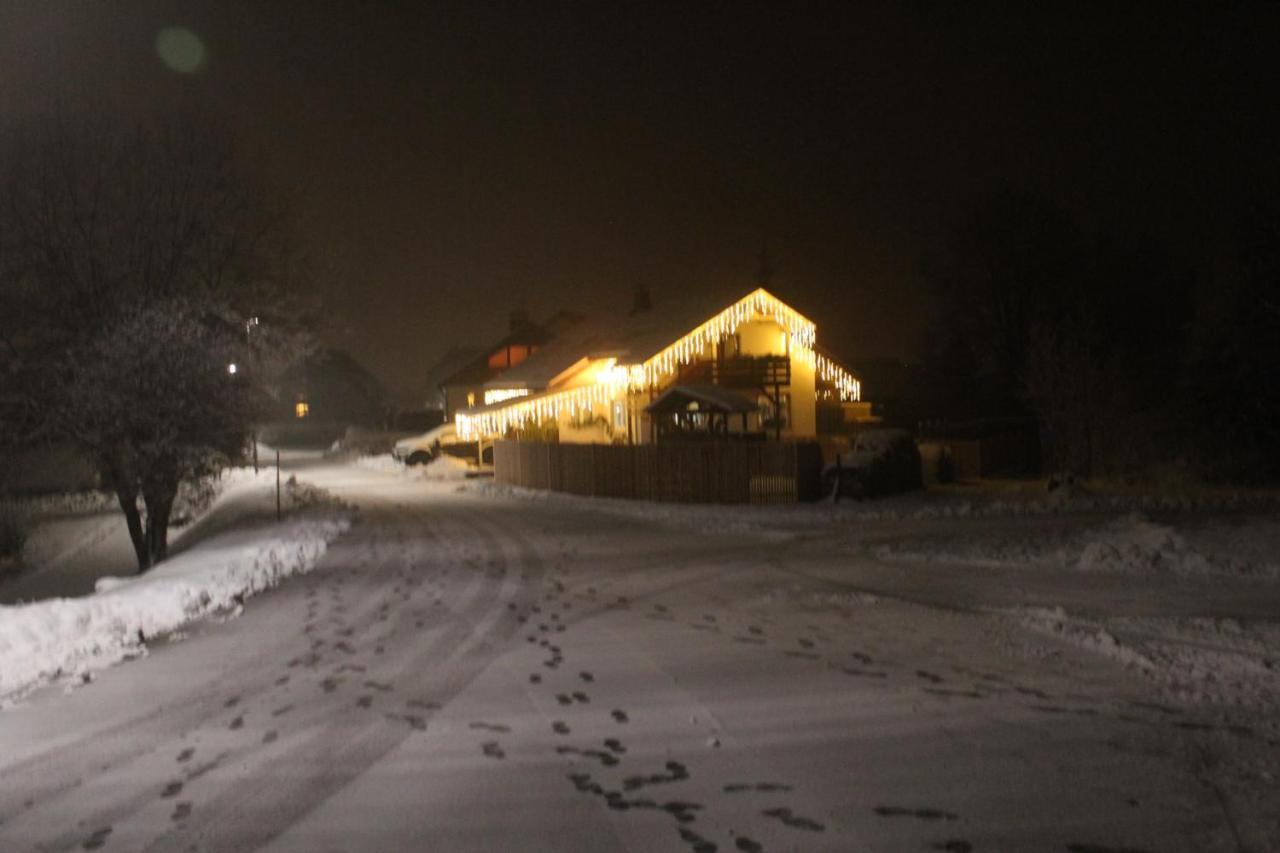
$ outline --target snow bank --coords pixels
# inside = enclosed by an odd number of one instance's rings
[[[1264,622],[1244,624],[1235,619],[1193,618],[1112,617],[1098,620],[1068,615],[1061,607],[1045,608],[1019,608],[1010,612],[1014,621],[1031,631],[1053,637],[1122,664],[1155,683],[1167,698],[1184,703],[1243,707],[1272,714],[1280,712],[1280,668],[1275,661],[1280,645],[1280,625]]]
[[[1076,570],[1134,574],[1171,573],[1181,575],[1196,575],[1212,573],[1217,569],[1210,560],[1189,546],[1186,540],[1172,528],[1154,523],[1136,514],[1106,526],[1085,543],[1079,554],[1067,560]]]
[[[350,514],[339,510],[315,509],[276,524],[223,534],[177,556],[138,578],[102,578],[95,595],[74,599],[57,599],[16,606],[0,606],[0,697],[10,696],[66,674],[87,677],[89,672],[145,652],[145,641],[206,615],[237,608],[245,598],[279,583],[285,577],[310,570],[325,552],[328,545],[350,526]],[[315,506],[317,495],[308,495]]]
[[[1181,530],[1154,522],[1136,513],[1082,530],[1029,529],[1021,531],[988,531],[978,527],[954,537],[882,544],[872,550],[876,558],[887,561],[948,562],[976,566],[1155,576],[1201,577],[1230,576],[1267,580],[1280,579],[1279,552],[1249,545],[1274,544],[1280,536],[1279,526],[1271,519],[1243,519],[1223,529],[1216,526]]]

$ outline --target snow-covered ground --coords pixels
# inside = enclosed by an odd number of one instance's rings
[[[110,576],[96,578],[96,593],[78,598],[54,598],[0,607],[0,704],[40,684],[57,679],[89,680],[93,672],[130,657],[145,654],[148,640],[170,633],[199,618],[236,609],[248,597],[295,573],[308,571],[323,554],[328,543],[350,526],[350,512],[314,486],[293,482],[284,490],[289,516],[279,523],[243,523],[266,514],[274,498],[274,472],[226,471],[215,490],[220,510],[238,520],[234,528],[191,544],[185,535],[174,537],[175,556],[144,575]],[[63,544],[66,553],[92,551],[108,536],[119,536],[119,518],[97,518],[87,540]],[[44,567],[45,572],[58,571],[57,558]],[[201,517],[211,508],[207,505],[198,507]],[[84,525],[72,529],[83,534]]]
[[[522,492],[471,480],[435,479],[373,461],[342,467],[312,462],[297,474],[360,508],[360,523],[332,543],[313,570],[246,604],[238,620],[190,623],[184,642],[165,644],[71,692],[38,691],[0,716],[0,849],[401,850],[895,850],[1226,851],[1280,849],[1280,708],[1275,701],[1280,587],[1272,567],[1276,517],[1263,500],[1054,499],[945,492],[875,504],[729,508],[637,504]]]

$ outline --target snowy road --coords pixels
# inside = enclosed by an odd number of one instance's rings
[[[237,620],[208,623],[70,693],[48,688],[0,716],[0,850],[348,851],[513,850],[1037,850],[1092,851],[1265,850],[1280,847],[1274,772],[1280,752],[1274,729],[1156,701],[1151,687],[1118,664],[1061,642],[1041,641],[983,610],[979,585],[967,585],[960,608],[932,606],[905,569],[879,564],[860,567],[879,595],[859,591],[856,568],[785,536],[695,532],[591,511],[579,505],[484,496],[359,468],[316,467],[303,475],[360,507],[361,518],[311,572],[251,601]],[[992,597],[1003,607],[1009,585],[997,581]],[[892,597],[896,576],[911,595]]]

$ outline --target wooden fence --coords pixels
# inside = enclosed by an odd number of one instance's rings
[[[822,452],[816,443],[701,443],[624,446],[498,441],[493,453],[495,481],[512,485],[591,496],[701,503],[778,503],[818,498]]]

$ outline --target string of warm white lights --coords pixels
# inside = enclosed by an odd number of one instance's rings
[[[492,389],[484,391],[484,404],[489,405],[515,398],[528,396],[530,392],[527,388],[513,388],[511,389]]]
[[[621,394],[661,387],[664,380],[725,336],[733,334],[741,324],[759,316],[771,317],[788,333],[793,354],[815,371],[818,378],[833,385],[841,401],[860,400],[860,383],[842,367],[814,350],[816,325],[762,289],[757,289],[640,364],[619,365],[610,358],[595,372],[595,382],[514,402],[495,410],[471,414],[460,412],[455,417],[456,430],[462,439],[505,434],[510,429],[557,419],[563,414],[576,415],[580,410],[610,403]],[[528,395],[527,389],[504,389],[486,393],[484,401],[488,404]]]

